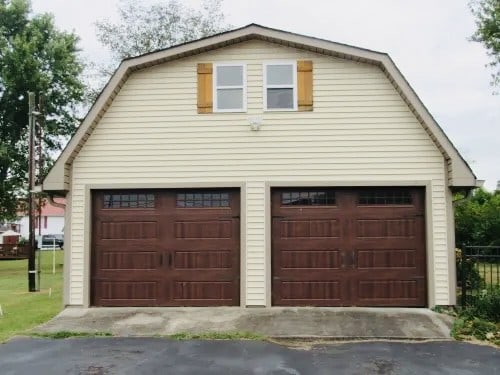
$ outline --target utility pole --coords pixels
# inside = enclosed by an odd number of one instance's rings
[[[28,177],[28,200],[29,222],[29,241],[30,245],[29,247],[28,270],[28,280],[29,292],[36,292],[36,285],[35,254],[36,248],[35,243],[35,233],[34,210],[34,199],[33,195],[34,179],[35,181],[34,174],[35,170],[34,165],[34,155],[35,149],[34,145],[35,141],[35,119],[34,115],[35,107],[35,95],[32,91],[28,93],[29,105],[29,154]]]
[[[45,111],[43,94],[39,95],[38,111],[35,110],[35,95],[32,91],[28,93],[29,109],[29,154],[28,177],[28,199],[29,221],[29,238],[28,281],[29,291],[34,292],[39,291],[40,279],[40,257],[39,255],[38,270],[36,268],[36,236],[35,219],[38,213],[38,226],[40,236],[41,234],[41,216],[42,202],[40,196],[38,200],[38,207],[36,210],[35,198],[35,194],[42,192],[40,188],[42,182],[43,166],[42,137],[45,118],[44,109]],[[38,287],[37,289],[36,276],[38,273]]]
[[[40,92],[38,103],[38,112],[39,120],[35,121],[36,149],[36,155],[35,160],[37,164],[35,179],[35,186],[42,186],[43,170],[43,151],[42,147],[43,143],[43,130],[45,127],[45,110],[44,95]],[[38,202],[38,232],[40,241],[42,241],[42,217],[43,201],[41,195],[39,195]],[[39,249],[37,267],[37,291],[40,291],[41,287],[41,251]],[[44,244],[40,243],[40,248]]]

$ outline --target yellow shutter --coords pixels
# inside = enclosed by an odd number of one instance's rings
[[[312,72],[313,66],[312,61],[308,60],[302,61],[297,61],[297,71],[298,101],[298,111],[313,111],[313,79]]]
[[[198,113],[213,113],[213,92],[212,85],[213,69],[211,63],[199,63],[197,69],[198,92],[197,95],[197,105]]]

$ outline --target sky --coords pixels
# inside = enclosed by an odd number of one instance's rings
[[[468,40],[475,30],[474,19],[468,7],[468,0],[422,0],[416,1],[396,0],[297,0],[224,0],[222,7],[227,22],[236,28],[252,23],[388,53],[434,117],[471,167],[479,180],[485,180],[485,187],[489,190],[494,190],[500,177],[500,95],[492,95],[493,89],[490,85],[491,70],[486,67],[489,61],[484,46]],[[117,7],[119,0],[31,0],[34,13],[52,12],[59,28],[76,33],[81,38],[80,47],[85,58],[95,62],[109,60],[109,54],[96,40],[94,23],[98,20],[118,20]],[[194,8],[200,8],[202,0],[183,0],[184,5]],[[141,0],[147,4],[156,0]]]

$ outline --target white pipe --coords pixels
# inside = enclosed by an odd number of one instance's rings
[[[55,238],[53,238],[53,248],[52,255],[53,253],[52,266],[53,266],[52,269],[52,273],[55,274],[55,261],[56,247]]]

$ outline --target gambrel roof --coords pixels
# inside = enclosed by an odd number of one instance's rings
[[[120,65],[95,102],[75,134],[71,139],[44,181],[43,187],[45,191],[65,192],[69,190],[70,182],[70,166],[80,150],[131,73],[138,70],[184,57],[203,53],[211,50],[254,39],[260,40],[340,58],[371,64],[379,67],[385,74],[409,107],[443,155],[447,162],[448,170],[448,185],[454,187],[476,187],[476,178],[471,169],[415,93],[388,54],[365,49],[261,26],[256,24],[251,24],[244,27],[205,38],[175,46],[162,50],[123,60]]]

